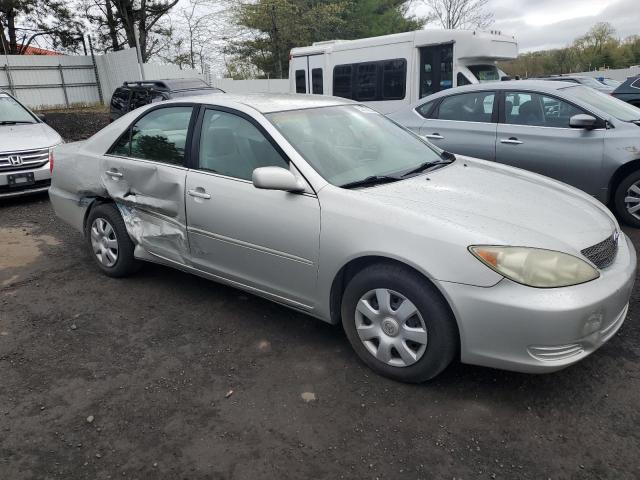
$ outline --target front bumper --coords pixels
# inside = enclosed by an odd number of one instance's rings
[[[0,171],[0,199],[5,198],[10,198],[34,194],[42,192],[46,192],[49,188],[51,180],[51,175],[48,162],[37,168],[27,168],[19,170],[9,171]],[[34,173],[35,184],[20,186],[9,186],[8,176],[22,173]]]
[[[501,280],[497,285],[487,288],[444,282],[440,286],[447,297],[457,319],[461,337],[461,360],[465,363],[531,373],[549,372],[561,369],[578,361],[592,353],[612,337],[624,322],[635,279],[636,269],[636,254],[633,246],[626,235],[622,234],[615,263],[600,271],[600,278],[584,284],[568,287],[549,289],[539,289],[520,285],[507,279]]]

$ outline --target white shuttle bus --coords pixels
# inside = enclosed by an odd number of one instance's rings
[[[364,102],[384,113],[390,113],[421,98],[444,89],[466,84],[500,80],[504,73],[497,68],[496,61],[517,58],[518,46],[515,37],[503,35],[499,32],[488,32],[457,30],[435,30],[431,29],[348,41],[338,40],[315,43],[311,46],[291,49],[289,75],[291,92],[332,95]]]

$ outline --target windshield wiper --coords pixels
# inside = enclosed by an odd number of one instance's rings
[[[14,121],[8,120],[10,121],[0,121],[0,125],[5,125],[24,124],[31,124],[35,122],[25,121]]]
[[[441,160],[435,161],[426,162],[422,164],[417,167],[406,172],[402,176],[402,178],[406,178],[408,176],[417,174],[425,171],[433,167],[441,165],[446,165],[451,163],[456,160],[455,154],[446,151],[444,151],[440,154]]]
[[[347,184],[340,185],[341,188],[349,189],[351,188],[371,186],[376,185],[394,182],[399,180],[402,178],[391,176],[369,176],[364,179],[346,183]]]

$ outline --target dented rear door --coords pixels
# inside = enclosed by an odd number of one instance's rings
[[[121,212],[129,234],[134,242],[153,256],[179,263],[188,263],[189,248],[186,230],[185,203],[186,158],[188,150],[191,120],[193,105],[172,106],[150,109],[132,124],[131,128],[121,137],[108,154],[103,157],[100,175],[107,192],[116,203]]]

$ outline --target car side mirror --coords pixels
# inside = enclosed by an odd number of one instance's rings
[[[597,122],[596,118],[590,115],[584,114],[579,114],[571,117],[569,124],[571,128],[585,129],[590,130],[595,128]]]
[[[47,123],[47,118],[45,114],[37,114],[37,116],[42,122]]]
[[[258,168],[253,171],[252,177],[253,185],[259,189],[287,191],[288,192],[303,192],[306,187],[305,182],[294,175],[291,171],[284,168],[271,166]]]

